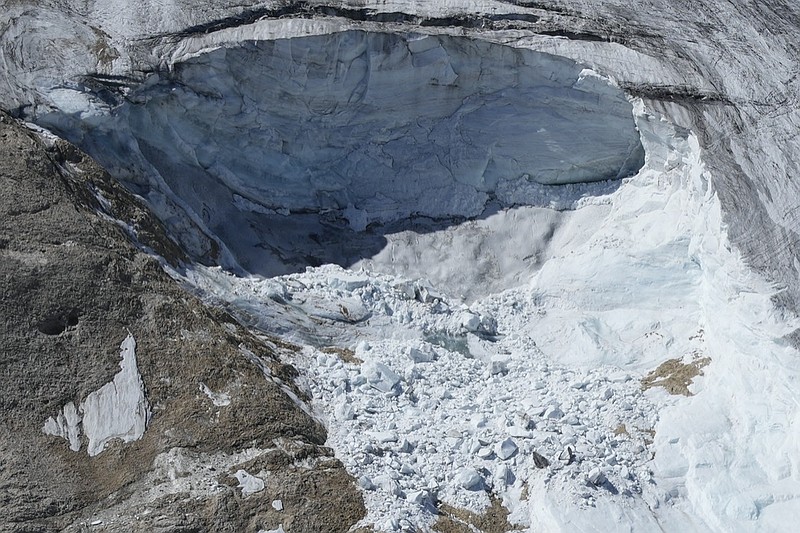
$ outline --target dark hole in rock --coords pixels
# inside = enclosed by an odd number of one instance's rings
[[[80,316],[80,310],[75,308],[52,314],[39,322],[35,327],[42,333],[48,335],[59,335],[68,329],[78,325]]]

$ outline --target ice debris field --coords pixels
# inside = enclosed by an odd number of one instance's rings
[[[496,497],[510,512],[509,523],[534,530],[651,531],[668,522],[688,530],[774,531],[799,507],[794,493],[777,481],[796,472],[791,424],[797,415],[789,387],[798,370],[793,351],[777,340],[791,328],[772,312],[770,287],[748,272],[726,240],[718,206],[695,138],[635,104],[636,120],[647,155],[643,169],[610,193],[599,184],[595,195],[562,196],[560,202],[572,202],[533,274],[522,280],[519,271],[503,272],[503,255],[517,254],[515,238],[492,230],[492,216],[425,237],[447,243],[460,231],[495,243],[487,252],[496,265],[495,292],[480,291],[471,302],[425,278],[406,278],[392,264],[414,264],[447,286],[446,264],[455,277],[480,266],[481,255],[454,262],[446,257],[426,263],[408,235],[389,237],[395,261],[366,261],[350,269],[327,265],[276,278],[235,277],[219,269],[199,268],[186,276],[209,299],[223,303],[256,328],[294,340],[302,349],[284,354],[298,368],[317,414],[327,423],[330,445],[363,489],[369,515],[362,521],[382,531],[430,530],[438,501],[482,514]],[[499,211],[495,217],[514,217],[514,234],[536,237],[534,206]],[[773,467],[778,450],[784,450],[784,471]],[[674,372],[652,372],[669,360]],[[664,387],[643,384],[680,384],[670,395]],[[754,398],[764,390],[774,397]]]

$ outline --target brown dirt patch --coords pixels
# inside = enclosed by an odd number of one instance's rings
[[[355,355],[354,351],[348,348],[344,348],[332,346],[328,346],[321,349],[323,353],[336,355],[343,361],[350,364],[360,365],[363,361]]]
[[[434,531],[442,533],[473,533],[476,529],[484,533],[504,533],[516,529],[507,520],[509,512],[495,495],[490,495],[491,504],[481,515],[443,503],[438,504],[439,517],[433,527]]]
[[[642,379],[642,390],[645,390],[656,387],[662,387],[667,390],[670,394],[676,395],[693,396],[688,388],[694,378],[699,375],[703,375],[702,368],[706,366],[710,363],[710,358],[699,358],[689,363],[685,363],[678,359],[671,359],[664,362]]]

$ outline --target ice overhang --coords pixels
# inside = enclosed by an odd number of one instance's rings
[[[153,173],[192,209],[211,218],[221,185],[240,206],[298,212],[341,210],[356,229],[372,222],[387,222],[417,214],[434,217],[479,215],[490,198],[504,205],[520,204],[542,184],[564,184],[616,179],[635,173],[643,163],[643,152],[628,101],[621,90],[572,61],[547,54],[459,37],[347,31],[333,34],[239,43],[194,56],[132,88],[124,103],[109,112],[76,113],[74,97],[70,92],[53,97],[62,112],[42,120],[79,144],[124,179],[134,183]]]

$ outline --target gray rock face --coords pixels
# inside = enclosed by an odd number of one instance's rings
[[[0,115],[0,314],[0,465],[0,531],[79,531],[91,522],[104,531],[200,530],[235,531],[293,525],[296,530],[347,529],[364,513],[354,482],[324,447],[325,429],[286,394],[301,395],[292,384],[292,369],[279,363],[273,351],[220,312],[209,309],[175,285],[154,259],[136,250],[129,242],[131,235],[170,258],[180,254],[146,210],[87,157],[60,140],[48,149],[5,114]],[[243,495],[232,475],[240,469],[269,478],[264,490],[251,496]],[[199,387],[201,382],[212,390],[229,393],[230,405],[216,406]],[[146,432],[137,424],[146,420],[119,416],[143,406],[151,411]],[[75,431],[80,415],[75,406],[82,402],[82,431]],[[280,514],[270,503],[278,498],[285,504]],[[242,349],[259,359],[261,368],[249,361]],[[112,222],[109,217],[126,222],[126,229]],[[124,340],[123,361],[120,369],[120,345]]]

